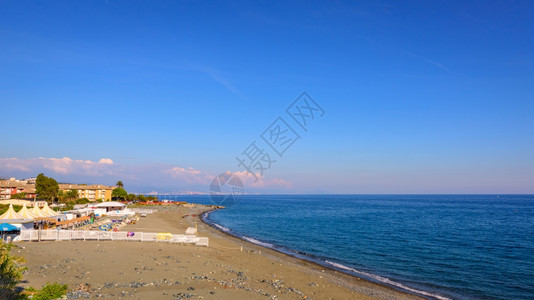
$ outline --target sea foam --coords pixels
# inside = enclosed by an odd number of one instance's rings
[[[274,245],[264,242],[260,241],[250,237],[244,236],[242,238],[254,244],[255,244],[268,248],[273,249],[274,247]]]
[[[229,233],[230,231],[230,229],[221,225],[214,223],[213,224],[214,226],[223,231]]]
[[[384,277],[366,272],[357,270],[338,263],[333,262],[326,260],[325,262],[330,265],[336,268],[362,275],[366,277],[371,278],[379,282],[381,282],[413,293],[430,297],[442,300],[449,300],[451,299],[437,294],[412,288]]]

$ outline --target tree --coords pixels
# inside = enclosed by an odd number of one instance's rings
[[[71,190],[67,191],[59,190],[58,193],[57,197],[57,201],[61,203],[68,203],[78,199],[78,194],[77,190]]]
[[[67,201],[72,200],[70,201],[78,199],[78,191],[73,189],[67,191],[64,196]]]
[[[59,186],[56,180],[50,177],[46,176],[42,173],[37,176],[36,181],[35,188],[36,186],[36,193],[42,198],[43,198],[48,201],[52,201],[58,196]]]
[[[157,202],[159,201],[157,197],[158,196],[151,195],[145,198],[147,199],[145,200],[150,201]]]
[[[23,277],[24,268],[19,266],[17,262],[20,262],[20,258],[11,256],[10,253],[11,244],[7,244],[1,241],[0,242],[0,299],[21,299],[22,297],[19,291],[15,288],[20,281]]]
[[[63,203],[68,202],[65,199],[65,194],[63,190],[59,190],[58,192],[57,199],[58,202]]]
[[[82,198],[78,199],[74,202],[77,204],[86,204],[92,202],[89,199],[85,198]]]
[[[115,199],[123,199],[123,200],[127,197],[128,193],[122,188],[115,188],[112,192],[112,198]]]
[[[11,199],[25,199],[27,194],[25,192],[21,192],[19,193],[18,193],[11,195]]]
[[[123,182],[119,180],[116,184],[117,187],[120,188],[124,188]]]

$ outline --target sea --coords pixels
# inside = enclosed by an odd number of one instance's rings
[[[235,206],[211,212],[203,216],[204,220],[216,228],[253,243],[317,263],[321,265],[431,299],[534,299],[534,195],[245,195]],[[210,204],[209,196],[177,196],[174,200]]]

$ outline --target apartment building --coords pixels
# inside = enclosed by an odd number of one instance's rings
[[[59,190],[66,192],[70,190],[77,190],[79,198],[86,198],[90,201],[95,201],[101,199],[104,201],[111,201],[112,190],[116,187],[112,187],[103,185],[94,185],[72,184],[59,184]]]
[[[0,200],[5,200],[10,199],[12,195],[18,193],[22,193],[22,192],[26,193],[26,198],[35,198],[35,184],[28,183],[28,180],[17,180],[14,178],[12,178],[8,180],[0,180]]]

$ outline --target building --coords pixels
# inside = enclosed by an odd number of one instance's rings
[[[10,204],[14,205],[23,206],[24,204],[28,207],[31,207],[36,206],[40,208],[44,207],[47,201],[38,199],[31,200],[21,199],[8,199],[6,200],[0,200],[0,204],[4,205],[8,205]]]
[[[119,202],[113,201],[109,201],[111,202],[99,203],[90,208],[94,208],[96,212],[96,210],[104,210],[106,215],[111,216],[131,216],[135,215],[135,212],[127,208],[125,204]]]
[[[30,177],[32,178],[24,179],[21,181],[25,181],[29,184],[35,185],[36,181],[36,177]]]
[[[112,187],[103,185],[94,185],[72,184],[59,184],[59,190],[65,192],[71,190],[77,190],[79,198],[86,198],[90,201],[95,201],[100,199],[103,201],[111,201],[112,190],[116,187]]]
[[[32,199],[36,198],[35,178],[33,178],[18,180],[14,178],[10,178],[9,180],[0,180],[0,201],[11,199],[12,195],[18,193],[26,193],[25,199]],[[111,196],[112,192],[115,187],[113,187],[102,185],[69,184],[68,184],[59,184],[59,190],[62,191],[77,190],[79,198],[86,198],[91,201],[95,201],[100,199],[103,201],[111,201]]]
[[[35,184],[31,184],[26,180],[16,180],[15,178],[11,178],[8,180],[0,180],[0,200],[4,200],[11,199],[12,194],[22,193],[26,193],[26,198],[35,198],[36,194],[35,189]]]

